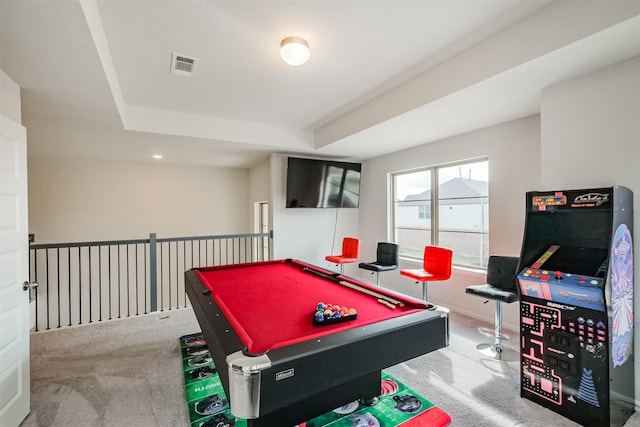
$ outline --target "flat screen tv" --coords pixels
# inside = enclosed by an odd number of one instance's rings
[[[361,164],[357,163],[289,157],[287,165],[286,208],[357,208],[359,204],[360,183],[361,175]]]

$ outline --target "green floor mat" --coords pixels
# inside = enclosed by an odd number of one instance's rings
[[[299,425],[301,427],[352,427],[356,426],[377,427],[393,427],[397,426],[408,427],[440,427],[448,425],[452,421],[446,413],[390,375],[383,371],[380,400],[375,406],[365,406],[356,402],[351,402]],[[229,404],[212,358],[201,332],[180,337],[180,342],[182,353],[186,400],[192,427],[243,427],[247,425],[246,420],[231,415]]]

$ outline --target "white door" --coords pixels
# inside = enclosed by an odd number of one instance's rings
[[[18,426],[29,413],[30,401],[29,335],[29,309],[28,292],[23,290],[23,283],[28,280],[28,242],[26,128],[0,114],[0,426],[7,427]]]

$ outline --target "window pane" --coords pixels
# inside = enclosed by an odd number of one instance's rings
[[[430,212],[431,208],[431,203],[428,201],[418,201],[414,202],[396,202],[395,207],[395,226],[398,227],[426,228],[431,228],[431,222],[430,224],[431,216]],[[430,214],[425,215],[426,211]]]
[[[431,198],[430,190],[431,188],[431,174],[430,170],[423,171],[412,173],[408,173],[394,176],[394,193],[396,201],[427,200]]]
[[[488,161],[480,161],[476,162],[438,168],[439,198],[442,199],[475,196],[488,196]]]
[[[456,231],[439,230],[440,245],[453,249],[453,263],[460,265],[464,265],[476,267],[486,267],[488,258],[488,243],[489,239],[487,233],[471,233]]]
[[[438,241],[440,245],[450,247],[454,252],[454,263],[464,265],[485,267],[488,257],[489,211],[488,206],[488,161],[481,161],[438,168]]]
[[[431,243],[431,170],[424,170],[418,172],[408,173],[394,176],[394,193],[395,197],[394,208],[394,218],[395,242],[400,245],[400,256],[422,259],[424,246]]]
[[[478,197],[479,198],[440,199],[439,211],[439,230],[454,229],[467,231],[488,232],[488,198]]]
[[[399,252],[401,256],[422,259],[425,246],[431,244],[431,229],[410,229],[400,228],[396,230],[395,242],[399,244],[400,249]]]

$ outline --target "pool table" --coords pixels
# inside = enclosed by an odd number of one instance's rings
[[[359,281],[298,260],[287,259],[240,264],[195,268],[185,272],[185,287],[217,368],[234,416],[247,419],[249,426],[291,426],[358,399],[373,402],[380,393],[381,369],[447,346],[449,342],[448,310],[405,295]],[[313,321],[317,302],[346,306],[357,311],[346,320],[323,326]]]

